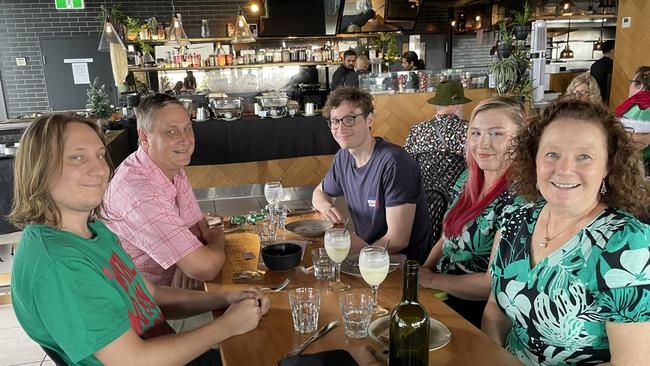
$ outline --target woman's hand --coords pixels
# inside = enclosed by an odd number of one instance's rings
[[[222,319],[228,322],[228,328],[232,333],[232,335],[239,335],[250,331],[257,327],[262,314],[259,301],[252,298],[249,298],[233,304],[229,306],[222,317]]]
[[[418,281],[420,285],[426,288],[436,289],[435,284],[435,282],[437,274],[432,272],[431,270],[423,267],[422,266],[418,272]]]
[[[242,301],[248,299],[252,299],[257,300],[261,310],[261,316],[267,313],[270,307],[270,299],[264,294],[255,288],[250,288],[240,291],[235,291],[227,293],[227,297],[229,304],[234,304]]]

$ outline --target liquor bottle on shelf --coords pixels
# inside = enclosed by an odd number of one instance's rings
[[[408,260],[404,266],[404,280],[402,300],[396,306],[390,314],[389,337],[389,366],[428,366],[429,346],[429,316],[426,310],[418,301],[418,261]]]
[[[226,53],[222,46],[220,42],[217,42],[217,48],[216,52],[217,56],[217,62],[218,66],[226,66]]]

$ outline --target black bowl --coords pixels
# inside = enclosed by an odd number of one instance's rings
[[[302,246],[292,243],[276,243],[262,248],[261,255],[265,265],[272,271],[280,272],[292,270],[301,263],[302,253]]]

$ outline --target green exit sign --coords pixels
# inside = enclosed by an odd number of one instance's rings
[[[85,8],[83,0],[55,0],[56,8],[57,9],[83,9]]]

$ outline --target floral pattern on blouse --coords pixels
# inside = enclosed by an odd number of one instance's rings
[[[510,215],[502,230],[503,235],[492,265],[492,288],[497,304],[513,324],[507,338],[506,348],[527,365],[552,365],[593,364],[610,361],[609,344],[605,326],[607,322],[650,322],[650,227],[623,211],[608,207],[561,247],[541,260],[535,266],[531,266],[529,252],[532,234],[544,203],[525,205]]]

